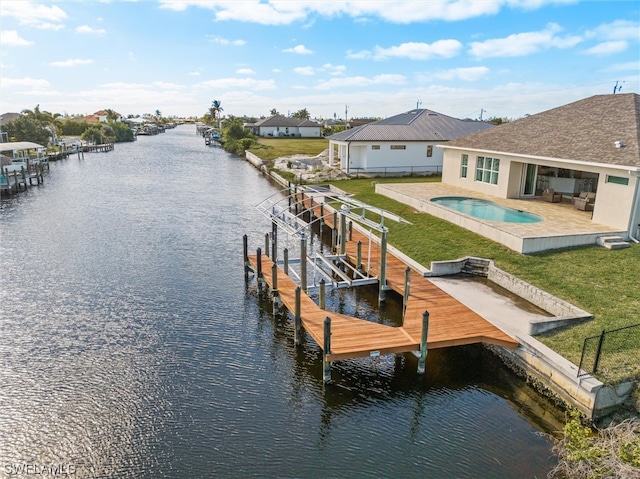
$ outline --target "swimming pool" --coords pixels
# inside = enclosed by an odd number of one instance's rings
[[[431,199],[431,202],[438,204],[450,209],[481,219],[504,222],[517,223],[533,223],[542,221],[543,218],[534,214],[515,209],[507,208],[487,200],[464,197],[440,197]]]

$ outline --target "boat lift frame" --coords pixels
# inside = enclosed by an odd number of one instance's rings
[[[271,248],[271,258],[274,263],[283,267],[284,271],[296,281],[305,292],[310,293],[322,288],[341,288],[375,284],[379,284],[379,302],[385,301],[386,281],[387,229],[384,225],[384,219],[411,224],[397,215],[354,199],[350,195],[340,192],[336,192],[325,186],[303,186],[290,184],[287,188],[280,190],[256,205],[256,209],[272,221],[272,232],[265,235],[265,252],[268,256]],[[381,256],[379,277],[371,276],[365,273],[362,267],[361,245],[358,243],[357,263],[355,267],[348,261],[346,254],[347,230],[347,219],[351,220],[349,230],[353,227],[352,221],[369,228],[371,243],[371,230],[380,233]],[[324,224],[327,218],[332,218],[332,246],[334,254],[327,255],[318,250],[311,256],[307,254],[307,239],[312,233],[311,227],[318,224],[321,238]],[[278,230],[282,230],[290,237],[297,237],[300,241],[300,258],[288,259],[288,248],[283,251],[283,260],[278,259],[278,246],[277,242]],[[313,282],[309,284],[307,272],[309,265],[313,268]],[[379,215],[379,223],[370,219],[367,215]],[[288,267],[292,264],[299,264],[299,273]],[[320,215],[316,216],[313,211],[317,204],[320,208]],[[338,209],[328,206],[327,202],[340,204]],[[309,200],[310,208],[305,208],[305,197]],[[321,287],[316,281],[318,273],[321,277]],[[371,252],[371,245],[369,245],[369,259]],[[309,221],[305,221],[305,216],[309,216]]]

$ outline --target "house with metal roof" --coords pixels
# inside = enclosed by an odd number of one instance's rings
[[[320,138],[322,134],[322,125],[307,119],[291,118],[276,114],[250,125],[245,125],[256,135],[262,137],[295,137]]]
[[[627,232],[631,239],[638,236],[640,228],[640,96],[634,93],[597,95],[533,115],[439,145],[444,155],[442,183],[501,198],[542,198],[572,204],[591,216],[591,221]],[[576,201],[587,196],[594,201]]]
[[[339,164],[342,170],[349,173],[398,174],[408,173],[439,174],[443,163],[443,153],[435,145],[480,131],[492,128],[494,125],[481,121],[461,120],[427,109],[415,109],[410,111],[344,131],[330,136],[329,155],[331,164]]]

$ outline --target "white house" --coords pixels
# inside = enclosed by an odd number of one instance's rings
[[[416,109],[401,114],[338,133],[329,137],[330,142],[329,151],[331,164],[339,162],[341,169],[349,173],[365,172],[372,173],[402,173],[407,172],[440,173],[443,162],[443,152],[434,147],[438,144],[493,127],[491,124],[479,121],[457,119],[437,112],[425,109]]]
[[[289,118],[279,114],[276,114],[247,126],[255,135],[262,137],[296,137],[319,138],[322,136],[322,125],[307,119]]]
[[[501,198],[529,198],[539,196],[547,189],[552,189],[564,200],[589,193],[595,200],[587,210],[591,210],[591,221],[627,232],[630,237],[637,237],[640,226],[640,95],[633,93],[594,96],[439,145],[444,155],[442,183],[456,186]]]

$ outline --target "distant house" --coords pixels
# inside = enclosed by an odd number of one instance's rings
[[[95,115],[86,115],[81,119],[87,123],[94,124],[100,123],[101,121],[100,117],[99,117]]]
[[[0,125],[3,125],[20,117],[22,115],[19,113],[8,112],[10,113],[5,113],[0,115]]]
[[[339,162],[340,168],[348,173],[365,172],[374,172],[399,173],[408,172],[439,173],[442,167],[443,159],[442,151],[434,147],[438,144],[493,127],[493,125],[484,122],[458,119],[426,109],[416,109],[381,120],[368,123],[330,136],[329,154],[331,164]]]
[[[262,137],[296,137],[321,138],[322,125],[307,119],[302,120],[297,118],[289,118],[279,114],[276,114],[252,124],[245,125],[256,135]]]
[[[108,120],[108,112],[105,110],[100,110],[96,112],[92,115],[98,118],[100,122],[107,122]],[[115,121],[122,121],[123,119],[122,115],[116,112],[114,112],[115,117],[116,115]]]
[[[640,222],[640,95],[633,93],[594,96],[439,145],[445,155],[441,182],[501,198],[529,198],[539,196],[552,189],[567,201],[572,197],[589,195],[596,199],[586,210],[591,212],[591,221],[628,232],[631,237],[639,234]]]

